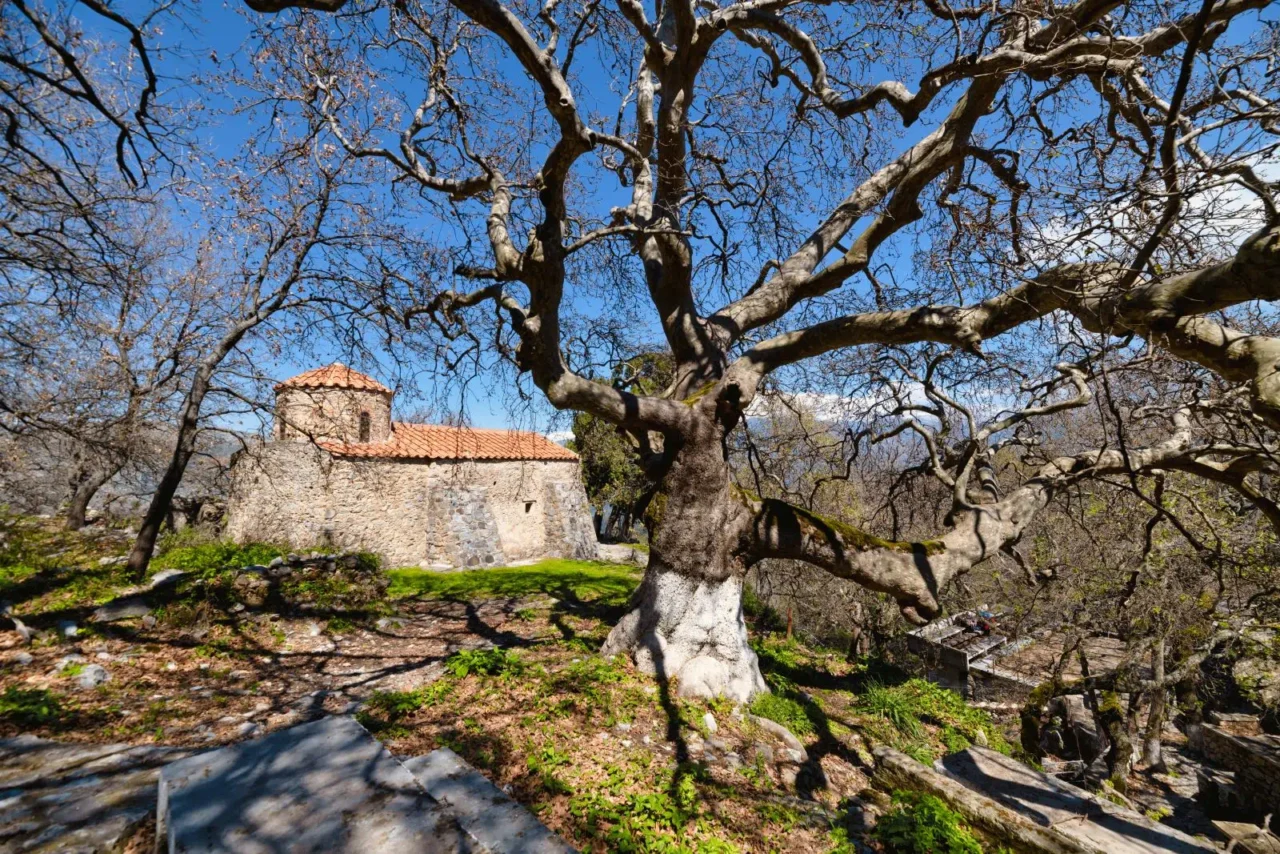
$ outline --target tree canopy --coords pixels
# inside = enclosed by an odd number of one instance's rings
[[[321,121],[336,145],[379,163],[441,221],[439,267],[396,291],[386,309],[406,325],[428,314],[445,338],[506,356],[555,407],[588,413],[627,431],[655,488],[650,568],[641,596],[606,645],[680,681],[683,691],[748,695],[761,687],[736,609],[738,578],[764,558],[798,559],[892,596],[912,622],[937,615],[941,590],[973,567],[1011,547],[1048,502],[1085,479],[1119,476],[1140,479],[1178,469],[1237,489],[1273,523],[1280,517],[1257,476],[1273,467],[1271,435],[1280,422],[1280,344],[1259,301],[1280,297],[1280,226],[1274,185],[1276,28],[1265,0],[1133,3],[880,4],[758,0],[725,3],[551,2],[541,6],[485,0],[379,3],[252,1],[262,12],[305,6],[271,20],[263,44],[279,71],[270,94],[298,115]],[[800,387],[863,404],[855,448],[911,436],[923,467],[950,495],[944,530],[916,540],[891,539],[732,482],[725,444],[769,388]],[[592,381],[586,367],[594,354],[656,327],[673,356],[673,381],[658,393]],[[1053,433],[1054,416],[1096,404],[1100,391],[1123,382],[1126,394],[1105,393],[1114,416],[1097,437]]]

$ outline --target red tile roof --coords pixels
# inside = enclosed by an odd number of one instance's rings
[[[483,459],[490,460],[554,460],[577,461],[578,455],[537,433],[522,431],[405,423],[397,422],[392,424],[393,435],[390,441],[362,443],[319,442],[320,446],[334,454],[351,457],[390,459],[446,460]]]
[[[340,363],[336,362],[330,365],[310,370],[277,384],[274,389],[278,392],[287,388],[338,388],[375,391],[387,394],[393,394],[392,390],[383,385],[373,378],[350,368]]]

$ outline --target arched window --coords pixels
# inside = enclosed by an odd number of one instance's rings
[[[287,438],[286,431],[286,422],[281,418],[279,425],[278,431],[280,440]]]
[[[369,412],[361,412],[359,416],[359,442],[366,443],[370,441],[371,435],[371,422]]]

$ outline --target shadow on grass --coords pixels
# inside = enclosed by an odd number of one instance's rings
[[[813,801],[816,792],[828,788],[829,783],[820,762],[826,755],[835,756],[869,774],[874,770],[854,748],[834,730],[833,724],[870,736],[865,727],[829,714],[808,691],[814,690],[837,691],[859,696],[870,685],[896,685],[907,682],[909,674],[879,659],[868,659],[855,672],[845,675],[833,674],[806,659],[799,644],[770,635],[760,635],[753,642],[763,676],[776,696],[794,703],[792,716],[803,714],[803,721],[773,718],[777,722],[794,730],[799,737],[810,736],[817,740],[806,748],[807,758],[798,771],[795,784],[798,796]],[[763,623],[766,630],[770,624],[767,611]],[[806,727],[795,725],[806,722]]]
[[[110,566],[85,568],[69,567],[52,567],[41,569],[18,580],[13,580],[0,574],[0,599],[16,606],[44,597],[53,597],[52,608],[34,614],[21,616],[24,621],[40,626],[53,620],[68,618],[72,615],[90,612],[96,605],[82,604],[102,599],[129,585],[132,579],[124,566]]]
[[[415,569],[390,570],[390,598],[436,599],[464,608],[469,631],[499,646],[529,646],[536,642],[490,625],[484,620],[481,605],[487,600],[505,599],[504,617],[516,614],[515,601],[525,597],[544,595],[553,599],[549,620],[566,641],[577,640],[578,634],[567,618],[599,621],[607,625],[615,624],[626,611],[626,605],[640,578],[639,570],[610,563],[590,561],[549,560],[528,566],[445,572]]]
[[[44,689],[10,686],[0,693],[0,728],[16,727],[21,732],[39,728],[53,734],[77,731],[101,726],[107,719],[105,712],[82,710],[58,693]]]

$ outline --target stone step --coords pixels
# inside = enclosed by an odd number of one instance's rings
[[[172,763],[160,772],[157,818],[157,848],[173,854],[309,854],[323,852],[398,854],[477,852],[477,847],[448,810],[426,792],[410,772],[351,717],[331,717]]]
[[[480,845],[493,854],[570,854],[575,850],[553,833],[524,807],[509,797],[448,748],[441,748],[426,755],[407,760],[404,764],[431,797],[447,807],[468,834]]]
[[[1111,803],[1094,794],[1027,767],[1013,759],[988,749],[973,747],[947,756],[936,763],[939,769],[972,790],[1071,840],[1078,850],[1116,854],[1211,854],[1217,850],[1211,843],[1180,832],[1134,811]]]
[[[157,780],[162,766],[189,755],[190,749],[153,746],[64,744],[24,734],[10,739],[0,739],[0,854],[23,852],[30,854],[103,854],[118,851],[132,832],[150,816],[155,808]]]
[[[1232,850],[1241,854],[1280,854],[1280,838],[1260,826],[1241,822],[1221,821],[1213,821],[1213,825],[1233,843]]]

